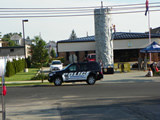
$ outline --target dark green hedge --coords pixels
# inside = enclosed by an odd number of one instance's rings
[[[14,59],[12,62],[8,61],[7,60],[6,71],[5,76],[8,77],[15,75],[16,73],[21,71],[24,70],[25,66],[25,59],[21,59],[17,60]]]

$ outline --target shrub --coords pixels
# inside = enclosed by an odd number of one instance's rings
[[[15,59],[13,59],[13,66],[15,70],[15,75],[17,72],[17,68],[18,64],[17,66],[17,60]]]
[[[38,73],[38,74],[31,78],[31,80],[41,80],[48,79],[48,76],[47,75],[42,73]]]
[[[15,75],[16,73],[21,71],[24,70],[25,66],[25,62],[26,64],[25,59],[21,59],[17,60],[13,59],[13,62],[7,61],[6,70],[5,76],[6,75],[8,77]]]
[[[26,60],[28,68],[32,67],[31,66],[31,57],[29,56]]]
[[[154,76],[160,76],[160,72],[155,72]]]
[[[15,69],[13,63],[14,62],[7,61],[6,70],[6,76],[9,77],[15,75]]]

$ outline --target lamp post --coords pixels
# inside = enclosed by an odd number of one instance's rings
[[[24,72],[28,72],[28,69],[26,67],[26,51],[25,44],[26,46],[25,41],[25,37],[24,26],[24,22],[28,22],[27,18],[26,20],[22,20],[22,24],[23,32],[23,37],[24,47],[24,51],[25,63],[25,68]]]

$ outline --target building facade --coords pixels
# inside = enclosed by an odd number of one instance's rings
[[[29,55],[30,56],[31,56],[30,52],[31,44],[32,46],[32,41],[28,39],[25,40],[25,51],[24,48],[24,42],[22,38],[22,36],[21,38],[18,34],[14,34],[16,35],[13,35],[10,39],[15,42],[18,46],[10,47],[8,45],[9,42],[5,41],[1,41],[0,39],[0,57],[9,56],[13,57],[20,56],[24,56],[25,53],[26,57],[27,59]]]
[[[0,47],[7,47],[8,46],[8,42],[6,41],[4,41],[0,40]]]
[[[114,62],[124,62],[137,61],[138,59],[139,54],[141,54],[142,58],[144,58],[144,53],[140,53],[140,50],[150,45],[149,36],[147,33],[140,33],[122,32],[117,32],[112,35],[113,37],[113,44],[114,58]],[[70,56],[74,54],[76,57],[77,55],[77,61],[81,61],[80,62],[84,60],[86,55],[90,53],[95,53],[96,48],[96,44],[94,36],[90,36],[86,37],[78,38],[74,40],[62,40],[57,42],[57,52],[59,56],[60,57],[64,57],[66,62],[65,64],[66,64],[70,63],[69,58]],[[156,41],[159,45],[160,43],[160,34],[152,34],[151,37],[151,42]],[[153,53],[152,56],[152,61],[159,61],[160,59],[160,54],[158,53]],[[150,56],[148,55],[147,55],[148,57]]]
[[[22,37],[21,38],[18,34],[14,34],[16,35],[13,35],[10,39],[16,43],[18,45],[23,46],[24,44]]]
[[[0,47],[0,55],[1,57],[6,56],[23,56],[24,54],[24,46],[19,46],[15,47]]]
[[[56,52],[54,53],[57,53],[56,44],[56,42],[54,41],[49,41],[45,47],[48,51],[49,56],[52,49]]]

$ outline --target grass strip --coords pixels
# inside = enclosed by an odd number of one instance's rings
[[[35,74],[38,72],[38,68],[28,68],[28,72],[20,71],[22,72],[17,73],[13,76],[9,77],[5,77],[5,81],[7,82],[8,81],[22,81],[31,80],[32,77],[36,75]]]

